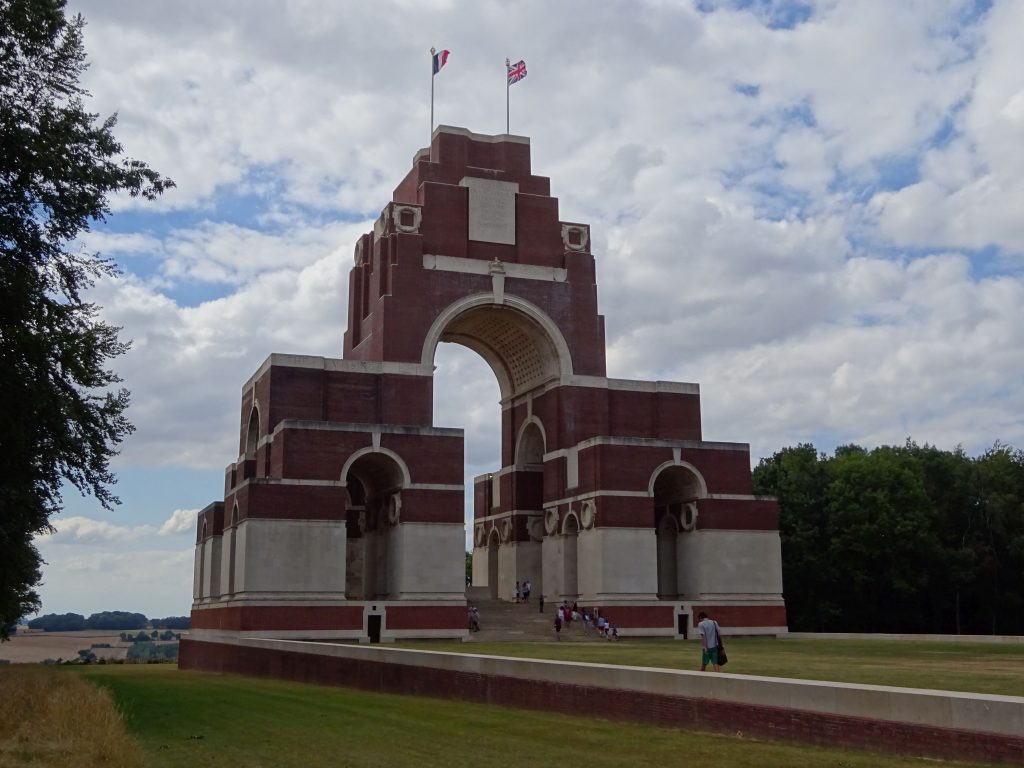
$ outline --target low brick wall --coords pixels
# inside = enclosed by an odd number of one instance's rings
[[[829,746],[845,746],[889,753],[1024,765],[1024,698],[759,677],[475,655],[299,641],[211,637],[181,640],[180,668],[249,675],[356,688],[367,691],[428,696],[638,722],[648,724]]]

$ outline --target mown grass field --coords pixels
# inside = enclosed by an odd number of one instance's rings
[[[914,641],[790,639],[758,638],[725,638],[730,662],[723,670],[732,673],[972,692],[1024,696],[1024,644],[1004,645]],[[406,645],[432,650],[694,670],[699,668],[699,647],[696,643],[665,640],[625,640],[618,642],[571,643],[561,642],[539,643],[411,643]]]
[[[171,665],[135,665],[131,666],[91,666],[53,670],[53,674],[74,676],[107,688],[124,715],[127,731],[140,743],[148,767],[213,766],[256,768],[299,766],[306,768],[349,766],[430,767],[478,766],[520,768],[524,766],[671,766],[684,764],[765,768],[799,766],[891,767],[936,765],[931,761],[804,747],[581,718],[424,698],[363,693],[345,689],[179,671]]]

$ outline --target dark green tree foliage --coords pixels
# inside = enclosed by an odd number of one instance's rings
[[[99,613],[94,613],[85,620],[85,629],[117,630],[146,628],[149,622],[144,614],[121,611],[106,611]]]
[[[787,448],[762,461],[753,474],[756,492],[779,497],[785,596],[791,629],[809,631],[863,631],[1024,634],[1024,453],[998,444],[978,458],[910,442],[901,447],[881,447],[869,452],[857,446],[840,447],[831,458],[817,452],[811,444]]]
[[[82,296],[96,280],[116,272],[113,263],[75,247],[75,238],[109,212],[108,196],[120,192],[152,199],[173,184],[137,160],[124,158],[113,133],[115,117],[102,120],[85,110],[80,78],[86,66],[81,17],[66,18],[63,0],[6,0],[0,3],[0,403],[0,625],[0,638],[14,619],[37,610],[41,561],[31,537],[50,529],[49,518],[60,509],[62,480],[95,497],[106,507],[118,501],[108,487],[115,481],[108,462],[132,427],[124,417],[129,395],[106,364],[127,349],[115,328],[98,319],[98,308]]]
[[[150,623],[153,628],[160,629],[168,629],[177,630],[189,628],[189,616],[172,616],[170,617],[152,619]]]
[[[32,629],[55,632],[66,631],[79,631],[85,629],[85,617],[79,614],[73,613],[65,614],[49,614],[38,617],[28,622],[28,626]]]

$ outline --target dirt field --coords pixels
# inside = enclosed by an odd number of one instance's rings
[[[89,649],[92,644],[101,643],[109,643],[112,648],[96,648],[92,649],[96,656],[111,659],[124,659],[131,644],[121,642],[118,631],[107,630],[87,630],[68,632],[31,632],[12,635],[10,641],[0,644],[0,660],[7,660],[13,663],[36,663],[49,659],[77,659],[79,649]]]

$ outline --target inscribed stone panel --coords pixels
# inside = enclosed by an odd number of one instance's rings
[[[459,184],[469,189],[469,232],[467,237],[471,240],[503,244],[515,245],[515,197],[518,190],[518,183],[506,182],[470,177],[464,177]]]

